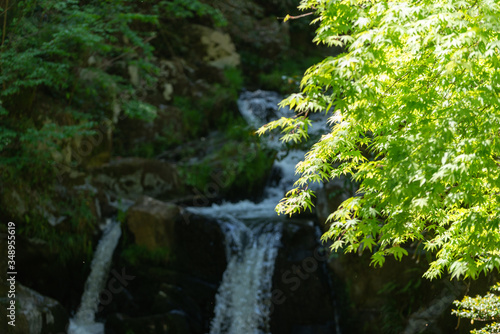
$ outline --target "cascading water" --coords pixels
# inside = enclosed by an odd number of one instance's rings
[[[274,265],[280,243],[282,226],[272,208],[264,203],[263,207],[248,201],[244,201],[237,203],[227,203],[205,208],[189,208],[195,213],[216,218],[225,236],[227,267],[224,273],[216,298],[215,316],[211,324],[210,334],[254,334],[269,333],[269,321],[271,302],[272,277],[274,272]]]
[[[235,216],[227,212],[228,208],[223,205],[206,208],[191,208],[195,213],[213,217],[217,219],[225,236],[227,265],[216,298],[215,316],[211,324],[210,334],[234,334],[269,333],[269,317],[271,302],[272,277],[274,272],[274,265],[280,243],[282,224],[275,222],[263,223],[250,218],[250,216],[236,218],[238,209],[244,210],[248,203],[243,203],[242,207],[238,208],[237,203],[229,206],[235,210]]]
[[[271,298],[272,277],[281,234],[281,226],[273,223],[251,227],[247,227],[240,221],[234,221],[221,223],[226,233],[226,255],[229,260],[216,300],[215,316],[211,326],[210,334],[227,333],[267,333],[269,329],[269,314]]]
[[[274,167],[281,170],[281,181],[272,187],[266,187],[265,198],[259,203],[244,200],[237,203],[225,203],[204,208],[188,208],[195,213],[216,218],[225,234],[227,264],[216,298],[215,315],[211,325],[210,334],[261,334],[270,332],[269,323],[271,307],[271,292],[275,261],[280,243],[283,222],[274,211],[275,206],[296,179],[295,174],[295,164],[304,157],[304,151],[298,150],[284,151],[279,138],[270,136],[266,145],[278,151],[278,157]],[[251,126],[256,127],[277,118],[294,114],[285,108],[279,110],[277,106],[282,99],[277,93],[264,91],[244,92],[238,102],[240,112]]]
[[[91,266],[91,272],[87,279],[79,308],[75,316],[71,319],[68,334],[104,334],[104,324],[95,322],[95,313],[97,312],[99,304],[99,295],[105,286],[106,281],[109,271],[113,254],[121,235],[121,230],[120,223],[115,221],[107,221],[102,237],[95,251]]]

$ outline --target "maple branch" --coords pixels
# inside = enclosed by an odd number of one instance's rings
[[[295,16],[287,15],[285,16],[287,17],[277,17],[277,19],[283,20],[285,22],[290,19],[297,19],[314,14],[314,12],[311,12],[307,13]]]

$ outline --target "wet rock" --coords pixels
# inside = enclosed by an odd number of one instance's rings
[[[133,319],[139,319],[146,318],[152,315],[165,314],[171,312],[177,313],[182,312],[184,318],[188,321],[191,333],[206,334],[209,329],[210,320],[213,316],[213,310],[215,302],[215,296],[218,287],[217,282],[208,282],[192,275],[181,273],[177,271],[148,265],[143,267],[134,267],[127,270],[137,277],[128,285],[124,292],[113,296],[112,303],[108,304],[97,316],[101,319],[108,319],[107,327],[119,328],[117,324],[109,323],[109,319],[114,317],[119,313],[122,318]],[[124,333],[117,329],[116,333]]]
[[[409,317],[408,322],[403,334],[418,334],[427,330],[432,333],[439,334],[449,333],[450,328],[446,329],[435,325],[437,321],[450,315],[450,309],[453,305],[453,301],[459,299],[459,297],[464,291],[465,286],[457,284],[454,286],[450,283],[448,286],[444,287],[439,296],[431,301],[428,305],[426,305],[415,312]]]
[[[318,232],[312,222],[302,221],[290,221],[285,226],[282,238],[282,246],[279,251],[276,261],[273,279],[271,325],[272,334],[289,333],[335,333],[335,313],[333,297],[326,265],[327,254],[318,242]]]
[[[201,308],[193,297],[191,297],[189,291],[184,288],[170,284],[162,283],[160,289],[153,303],[154,304],[153,308],[159,311],[157,313],[166,312],[182,312],[188,320],[193,332],[203,332],[203,317]]]
[[[451,313],[453,299],[457,299],[463,288],[455,281],[450,283],[448,278],[430,281],[422,277],[428,265],[426,260],[419,258],[424,254],[411,247],[406,249],[415,256],[404,256],[400,262],[389,256],[382,268],[370,266],[370,254],[340,254],[330,259],[329,265],[334,273],[334,284],[342,331],[350,333],[386,333],[390,331],[400,333],[456,333],[456,318]]]
[[[127,224],[132,232],[126,230],[122,243],[131,242],[140,243],[142,239],[148,241],[144,245],[154,246],[152,252],[159,248],[168,248],[168,257],[161,261],[146,257],[133,263],[128,260],[124,252],[126,245],[119,246],[116,265],[127,268],[127,273],[136,277],[121,293],[114,295],[111,303],[105,307],[98,317],[106,320],[106,333],[125,333],[128,329],[144,328],[138,332],[145,333],[207,333],[215,304],[215,295],[226,265],[224,237],[217,222],[185,211],[174,205],[145,197],[141,199],[129,209]]]
[[[7,333],[18,334],[33,334],[64,333],[69,320],[68,313],[64,307],[60,303],[53,299],[42,295],[35,291],[26,287],[20,283],[16,283],[16,287],[15,292],[16,296],[15,313],[15,326],[8,326]],[[7,308],[8,300],[1,299],[0,304],[1,305],[0,316],[4,319],[8,319],[8,321],[12,321],[8,316],[10,311]],[[5,291],[5,285],[1,284],[2,296],[7,296],[7,291]]]
[[[230,35],[204,26],[195,26],[194,28],[199,31],[201,43],[205,46],[206,50],[203,60],[212,66],[218,68],[235,67],[239,65],[240,61],[240,57],[236,50],[235,46],[232,41]]]
[[[179,271],[184,272],[208,282],[219,282],[226,267],[226,261],[224,243],[224,235],[219,225],[215,220],[200,216],[190,214],[184,210],[182,218],[176,226],[175,232],[177,243],[172,251],[178,255],[176,261]]]
[[[189,323],[185,315],[182,311],[173,311],[163,314],[157,314],[146,316],[133,318],[120,314],[116,314],[110,317],[106,323],[105,330],[107,334],[135,333],[154,334],[189,334],[193,333],[190,329]]]
[[[127,216],[127,225],[133,236],[135,244],[146,247],[150,250],[161,248],[167,248],[174,257],[175,266],[180,270],[204,280],[218,282],[226,266],[224,246],[224,236],[217,222],[211,219],[192,214],[173,204],[163,202],[147,197],[141,197],[129,210]]]
[[[175,242],[175,226],[180,210],[176,205],[159,201],[149,197],[143,196],[127,211],[127,226],[134,236],[136,245],[145,246],[148,250],[153,250],[157,248],[164,247],[172,249]]]
[[[135,200],[144,195],[150,196],[162,199],[178,196],[182,193],[182,184],[176,169],[173,165],[155,160],[139,158],[126,158],[115,160],[108,164],[93,170],[92,184],[99,188],[104,190],[116,197]]]
[[[293,327],[291,333],[292,334],[331,334],[336,332],[332,332],[332,328],[336,327],[335,326],[334,320],[330,322],[325,324],[315,325],[298,325]]]

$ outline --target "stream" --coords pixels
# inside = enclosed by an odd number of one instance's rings
[[[279,181],[267,186],[262,200],[258,203],[247,200],[243,200],[236,203],[226,202],[208,207],[192,207],[186,208],[193,213],[216,219],[224,234],[227,266],[217,293],[215,306],[209,334],[271,334],[270,319],[273,306],[272,301],[273,275],[275,271],[275,261],[282,243],[282,234],[286,218],[277,215],[274,209],[277,203],[292,186],[297,177],[295,173],[295,164],[304,157],[304,150],[286,150],[276,135],[270,134],[266,139],[266,145],[278,151],[274,167],[280,173]],[[69,334],[104,334],[104,324],[95,322],[95,316],[99,303],[99,294],[103,288],[108,275],[112,256],[121,234],[120,223],[112,221],[108,221],[93,257],[90,274],[87,279],[80,306],[70,323]],[[254,92],[244,92],[240,97],[238,104],[241,113],[251,127],[255,128],[274,119],[292,114],[288,109],[278,109],[277,105],[283,98],[276,93],[258,90]],[[322,131],[324,126],[316,126],[317,131]]]
[[[109,271],[113,254],[121,235],[120,222],[108,220],[104,228],[102,236],[95,251],[91,265],[91,271],[86,281],[84,292],[82,296],[80,305],[78,310],[70,322],[68,334],[104,334],[104,324],[95,322],[95,313],[97,312],[99,304],[99,295],[105,286]]]

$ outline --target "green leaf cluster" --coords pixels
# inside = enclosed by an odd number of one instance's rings
[[[316,142],[296,168],[300,176],[294,187],[277,207],[279,213],[291,214],[311,205],[311,193],[306,186],[312,182],[324,182],[346,174],[360,184],[357,195],[347,200],[329,218],[331,229],[322,237],[333,240],[333,249],[352,251],[367,249],[374,252],[373,263],[381,265],[389,254],[399,259],[406,254],[405,245],[412,241],[422,241],[426,249],[437,254],[424,276],[431,278],[439,276],[447,269],[453,277],[475,277],[500,267],[500,124],[499,97],[500,87],[499,56],[500,10],[498,2],[487,0],[468,1],[446,0],[371,1],[361,0],[302,0],[299,9],[315,11],[318,27],[315,42],[343,48],[343,53],[325,59],[307,70],[301,82],[302,93],[292,95],[281,103],[300,113],[326,112],[332,130]],[[285,141],[307,138],[307,121],[302,116],[286,120],[282,119],[263,126],[259,134],[281,127]]]
[[[454,303],[457,308],[451,312],[461,318],[470,318],[472,324],[476,321],[488,323],[480,329],[471,330],[471,333],[476,334],[491,334],[500,332],[500,323],[497,322],[500,317],[500,298],[496,293],[500,292],[500,282],[490,288],[492,292],[488,292],[485,296],[479,296],[473,297],[465,296],[462,301],[455,301]]]
[[[174,1],[160,1],[160,10],[165,11],[167,15],[170,15],[174,17],[183,19],[190,18],[197,16],[207,16],[213,19],[216,26],[225,26],[227,22],[221,11],[205,3],[199,1],[185,0],[176,0]]]

